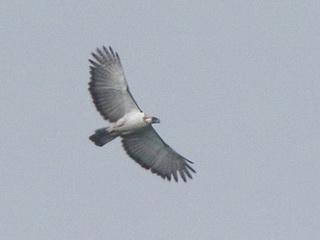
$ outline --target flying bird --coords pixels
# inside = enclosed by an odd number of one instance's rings
[[[154,173],[170,181],[172,177],[177,183],[179,173],[184,182],[186,182],[187,177],[192,178],[191,172],[196,172],[190,165],[192,162],[179,154],[164,142],[151,125],[160,122],[158,118],[144,113],[139,107],[129,90],[119,55],[110,48],[103,47],[102,49],[97,48],[95,53],[91,53],[95,60],[88,60],[91,64],[90,69],[91,78],[89,84],[89,90],[96,108],[100,113],[104,119],[109,121],[111,125],[104,128],[97,129],[94,134],[88,138],[100,147],[118,137],[122,137],[122,144],[128,155],[144,168],[149,169]]]

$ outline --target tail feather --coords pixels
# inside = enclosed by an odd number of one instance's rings
[[[94,134],[89,137],[89,139],[95,143],[96,145],[101,147],[102,146],[111,141],[117,137],[119,136],[117,135],[111,135],[111,134],[107,132],[107,128],[100,128],[102,129],[97,129]]]

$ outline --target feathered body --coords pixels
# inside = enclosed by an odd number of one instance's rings
[[[147,115],[140,109],[130,93],[121,62],[118,54],[113,51],[111,47],[108,49],[103,46],[103,50],[97,49],[97,54],[93,53],[92,54],[96,61],[89,60],[91,64],[90,68],[91,78],[89,85],[89,90],[93,99],[94,104],[104,119],[111,122],[110,126],[96,130],[94,134],[89,137],[97,146],[102,146],[111,141],[119,136],[122,138],[122,144],[128,155],[143,167],[150,170],[163,178],[170,180],[172,176],[178,182],[178,172],[183,180],[186,181],[186,176],[192,178],[191,172],[196,171],[188,164],[192,162],[183,157],[176,152],[163,141],[150,124],[161,123],[159,119],[155,117]]]

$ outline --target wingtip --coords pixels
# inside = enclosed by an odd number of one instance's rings
[[[100,65],[91,59],[88,59],[88,60],[90,63],[91,64],[90,69],[91,70],[99,66]]]

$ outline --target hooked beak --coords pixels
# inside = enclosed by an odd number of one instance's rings
[[[160,119],[156,118],[157,117],[152,117],[152,123],[160,123]]]

